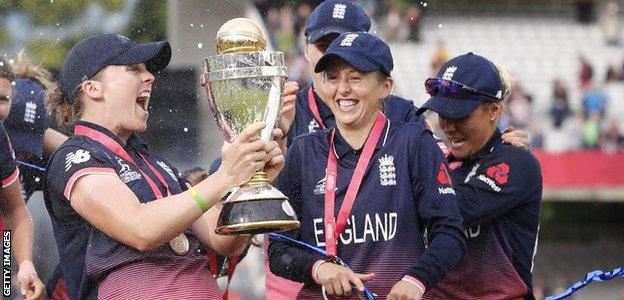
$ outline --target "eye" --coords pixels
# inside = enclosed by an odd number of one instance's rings
[[[139,69],[139,65],[135,64],[131,65],[127,65],[126,68],[129,71],[138,71]]]
[[[9,102],[11,98],[9,95],[0,95],[0,102]]]

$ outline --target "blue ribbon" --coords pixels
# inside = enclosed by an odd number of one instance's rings
[[[580,281],[574,284],[564,292],[558,295],[548,297],[544,300],[558,300],[566,298],[570,296],[590,283],[596,281],[600,282],[613,279],[617,277],[624,277],[624,268],[620,267],[616,268],[610,272],[604,272],[600,270],[597,270],[586,274],[584,278]]]
[[[20,160],[16,160],[17,163],[23,166],[39,171],[45,173],[46,171],[46,169],[42,167],[28,163],[24,162]]]
[[[327,256],[327,253],[325,249],[319,248],[303,242],[286,236],[281,234],[273,233],[269,233],[270,237],[275,239],[284,241],[292,243],[316,252],[324,256]],[[367,300],[375,300],[373,293],[371,292],[365,287],[364,290],[364,294]],[[343,260],[336,256],[335,261],[341,265],[345,267],[351,269]]]

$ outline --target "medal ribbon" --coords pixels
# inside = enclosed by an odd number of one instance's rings
[[[366,170],[369,164],[376,146],[380,138],[387,119],[383,113],[379,112],[370,134],[367,139],[351,179],[337,218],[334,218],[335,206],[335,194],[337,183],[337,159],[334,149],[335,128],[330,136],[325,192],[324,218],[325,228],[325,236],[327,255],[333,258],[337,256],[337,239],[343,231],[345,227]]]
[[[318,106],[317,106],[312,87],[311,86],[308,90],[308,104],[311,111],[313,115],[313,117],[322,129],[326,128],[325,127],[319,112]]]
[[[113,152],[116,155],[131,163],[134,167],[138,169],[146,180],[157,199],[163,197],[162,193],[151,178],[145,174],[142,169],[138,167],[136,163],[128,153],[119,143],[108,136],[98,131],[83,125],[75,125],[74,132],[77,135],[85,136],[102,145]],[[171,193],[169,186],[160,173],[140,154],[139,154],[148,166],[156,175],[161,183],[166,189],[169,196]]]

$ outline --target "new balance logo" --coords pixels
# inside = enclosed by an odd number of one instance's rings
[[[347,34],[343,40],[341,41],[340,46],[351,46],[353,42],[359,35],[355,33],[350,33],[352,34]]]
[[[335,4],[333,11],[332,17],[335,19],[344,19],[345,14],[346,10],[346,5],[344,4]]]
[[[80,149],[75,152],[71,153],[68,153],[66,156],[65,168],[66,172],[74,165],[88,161],[91,158],[89,152],[82,149]]]
[[[24,122],[32,123],[34,124],[35,123],[36,115],[37,104],[34,102],[27,102],[24,114],[24,119],[23,117]]]
[[[453,66],[451,66],[446,69],[442,77],[442,79],[447,80],[452,80],[454,73],[457,69],[457,67]]]

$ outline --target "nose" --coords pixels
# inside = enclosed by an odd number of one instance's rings
[[[341,77],[338,83],[338,87],[337,92],[338,90],[339,95],[344,95],[342,96],[349,94],[350,90],[350,86],[347,80],[347,78]]]
[[[150,84],[152,84],[154,82],[155,78],[155,76],[150,72],[146,69],[145,69],[143,73],[143,82]]]

